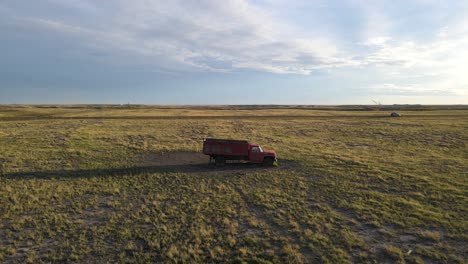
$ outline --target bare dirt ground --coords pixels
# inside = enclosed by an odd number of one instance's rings
[[[191,165],[208,165],[209,157],[200,152],[186,152],[180,151],[178,152],[152,152],[144,155],[141,160],[141,166],[159,166],[178,165],[182,166]]]
[[[165,170],[173,172],[175,171],[184,172],[214,172],[221,173],[225,175],[234,174],[249,171],[282,170],[289,170],[299,165],[295,162],[290,160],[279,160],[279,166],[275,167],[266,167],[259,164],[254,164],[243,161],[229,161],[224,165],[219,166],[209,162],[209,157],[200,152],[171,151],[173,152],[154,152],[145,154],[141,157],[139,166],[142,168],[157,169]]]
[[[137,158],[137,163],[133,166],[129,167],[102,169],[88,169],[66,170],[21,172],[5,174],[5,177],[12,178],[44,178],[67,177],[89,177],[99,175],[125,175],[129,173],[151,172],[164,173],[164,172],[173,173],[216,174],[225,176],[238,175],[254,172],[276,171],[280,170],[283,171],[292,170],[298,167],[299,163],[289,160],[279,160],[279,166],[275,167],[266,167],[259,164],[254,164],[243,161],[229,161],[224,165],[219,166],[213,163],[209,164],[209,157],[199,152],[177,151],[169,152],[151,152],[143,154]]]

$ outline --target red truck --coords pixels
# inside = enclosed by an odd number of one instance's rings
[[[210,164],[213,159],[217,165],[221,165],[225,164],[226,160],[243,160],[248,161],[252,163],[257,163],[262,164],[266,166],[272,166],[277,160],[277,156],[275,151],[269,150],[264,150],[257,144],[253,144],[246,141],[242,140],[215,139],[209,138],[204,140],[203,145],[203,153],[210,156]]]

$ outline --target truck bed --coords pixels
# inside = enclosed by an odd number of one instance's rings
[[[203,153],[207,155],[214,156],[220,155],[228,157],[230,156],[245,157],[249,156],[249,142],[244,140],[240,140],[218,139],[205,139],[203,146]]]

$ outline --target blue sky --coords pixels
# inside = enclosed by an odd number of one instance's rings
[[[468,1],[409,0],[404,1],[314,0],[174,0],[170,1],[150,0],[43,0],[33,1],[1,0],[0,5],[0,103],[131,103],[154,104],[372,104],[373,100],[386,104],[408,103],[433,104],[468,104],[468,14]]]

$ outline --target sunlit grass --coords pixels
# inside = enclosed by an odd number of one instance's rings
[[[51,262],[72,261],[87,262],[118,261],[155,262],[159,261],[214,262],[225,260],[284,263],[319,262],[398,262],[421,263],[425,261],[455,263],[465,261],[468,158],[468,112],[463,110],[419,112],[410,118],[388,118],[385,112],[341,112],[288,109],[258,110],[257,114],[279,116],[275,118],[237,118],[244,115],[252,115],[244,110],[132,109],[128,110],[90,109],[9,108],[0,115],[14,118],[0,122],[0,159],[3,175],[0,180],[0,262]],[[247,139],[279,153],[279,167],[269,168],[254,167],[241,170],[184,171],[144,168],[145,157],[152,154],[180,151],[199,151],[204,137]],[[13,119],[36,114],[40,116],[130,116],[125,119]],[[131,119],[144,115],[195,116],[187,119]],[[205,118],[211,115],[224,115],[236,118]],[[303,118],[304,115],[331,116],[326,118]]]

